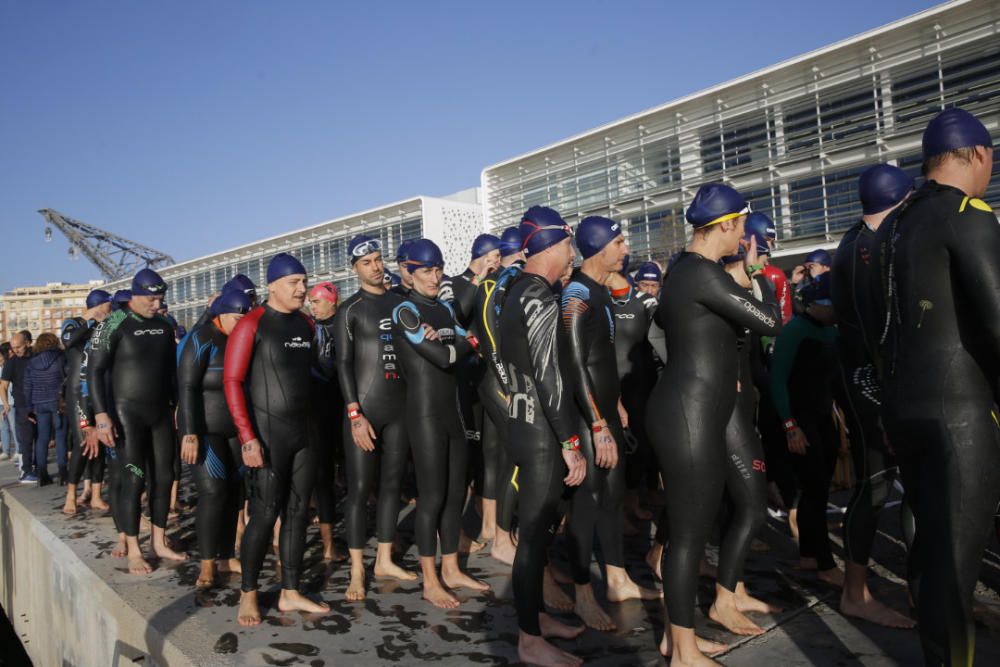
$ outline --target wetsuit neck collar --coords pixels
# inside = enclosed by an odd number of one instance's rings
[[[335,315],[325,319],[315,319],[316,323],[320,325],[326,326],[332,324],[335,318]]]
[[[300,312],[299,310],[293,311],[289,313],[277,310],[268,304],[265,304],[264,307],[266,310],[275,315],[286,318],[293,318],[299,316]]]
[[[437,302],[437,299],[426,296],[420,293],[415,289],[410,291],[408,295],[409,300],[413,301],[417,303],[428,304],[432,304]]]

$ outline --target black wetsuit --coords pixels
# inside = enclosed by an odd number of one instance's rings
[[[649,332],[658,303],[656,298],[630,287],[627,294],[622,298],[613,300],[613,310],[615,318],[615,346],[618,374],[621,387],[621,400],[629,419],[629,432],[634,437],[635,445],[626,457],[626,487],[630,490],[638,489],[645,475],[648,487],[654,489],[658,488],[655,460],[645,427],[645,410],[649,395],[656,383],[658,362],[648,339]]]
[[[422,295],[414,290],[407,299],[394,308],[392,317],[397,350],[407,384],[406,424],[412,446],[419,498],[416,509],[415,530],[420,557],[436,556],[439,536],[442,555],[457,554],[461,523],[461,511],[465,500],[467,449],[464,424],[457,408],[457,368],[473,349],[449,305]],[[438,341],[426,340],[423,323],[437,331]]]
[[[316,477],[315,493],[319,523],[332,524],[335,519],[335,492],[336,464],[342,457],[344,405],[337,378],[334,342],[335,328],[335,316],[325,320],[314,320],[315,334],[313,346],[315,359],[312,375],[312,394],[314,414],[318,417],[314,420],[313,443],[316,454]]]
[[[366,452],[355,444],[351,435],[351,424],[346,414],[343,418],[343,437],[347,496],[345,504],[345,525],[349,549],[363,549],[366,541],[366,510],[368,498],[374,487],[377,470],[379,483],[376,510],[376,535],[379,543],[390,543],[395,539],[399,509],[401,480],[406,467],[409,450],[405,421],[406,385],[399,371],[396,346],[392,331],[392,310],[401,300],[397,294],[389,292],[379,295],[360,290],[340,304],[334,320],[334,346],[339,384],[344,404],[357,403],[376,434],[374,451]]]
[[[809,442],[804,455],[790,452],[789,459],[800,486],[798,506],[799,549],[801,558],[815,558],[820,571],[835,568],[828,534],[826,514],[830,485],[834,474],[840,446],[839,435],[833,419],[834,392],[840,383],[836,344],[837,330],[831,326],[824,326],[807,314],[803,313],[793,317],[776,341],[772,361],[770,379],[773,400],[779,416],[783,423],[790,419],[795,420]]]
[[[647,411],[647,429],[663,474],[669,524],[669,545],[662,570],[667,607],[672,624],[692,629],[698,567],[722,500],[726,476],[726,430],[736,404],[740,365],[737,341],[745,328],[763,335],[775,335],[781,328],[781,309],[768,282],[760,275],[753,279],[755,294],[760,294],[763,302],[748,295],[718,264],[695,253],[683,252],[668,273],[655,319],[665,331],[668,360],[652,394]]]
[[[179,436],[195,435],[199,442],[198,460],[194,473],[198,496],[196,519],[196,530],[201,560],[234,557],[236,523],[242,502],[243,462],[236,430],[226,402],[223,379],[225,353],[228,336],[211,320],[192,329],[181,342],[178,349],[178,395],[177,425]]]
[[[566,346],[565,332],[560,324],[560,305],[552,286],[539,276],[524,273],[506,291],[499,318],[500,356],[505,368],[511,397],[508,420],[510,453],[517,468],[518,502],[518,545],[512,571],[512,586],[520,631],[540,636],[539,614],[543,609],[543,573],[547,560],[547,552],[559,513],[558,508],[567,469],[562,457],[561,444],[576,435],[579,419],[574,406],[572,386],[562,373],[560,363],[561,348]]]
[[[577,585],[589,584],[595,526],[606,566],[624,567],[623,507],[625,482],[624,435],[618,411],[620,391],[614,340],[615,330],[611,298],[608,290],[578,269],[562,292],[561,303],[563,324],[567,334],[567,358],[575,402],[582,419],[577,428],[581,438],[581,450],[587,461],[587,476],[582,486],[574,493],[573,508],[568,527],[569,556],[572,576]],[[615,441],[618,453],[618,464],[611,469],[596,467],[591,425],[604,419]]]
[[[919,628],[927,664],[971,664],[975,634],[972,613],[973,593],[1000,495],[1000,432],[995,395],[1000,367],[1000,229],[986,202],[968,197],[956,188],[928,181],[883,223],[875,234],[881,270],[875,272],[886,309],[888,326],[880,353],[883,376],[883,422],[899,459],[907,495],[911,499],[917,525],[913,555],[927,567],[919,567],[911,588],[919,608]]]
[[[843,407],[851,442],[851,451],[856,483],[844,520],[844,544],[846,557],[853,563],[868,565],[880,514],[891,491],[896,474],[895,462],[887,448],[880,420],[881,402],[881,389],[873,355],[877,352],[877,340],[870,340],[869,336],[875,337],[878,324],[871,293],[872,283],[869,269],[874,249],[874,232],[862,220],[844,234],[834,257],[832,272],[832,295],[839,333],[838,346],[841,368]]]
[[[242,445],[257,439],[261,444],[264,467],[246,469],[246,490],[249,502],[249,521],[241,541],[242,591],[257,590],[259,573],[271,540],[275,521],[281,517],[279,544],[282,589],[295,590],[298,586],[304,552],[309,503],[315,479],[315,463],[309,437],[312,419],[311,382],[313,329],[311,320],[303,312],[281,313],[266,305],[254,309],[242,318],[232,332],[226,346],[224,369],[224,393]]]
[[[140,513],[140,499],[148,477],[150,516],[153,526],[165,527],[168,514],[174,463],[177,453],[172,406],[175,399],[176,367],[174,331],[169,322],[161,315],[145,318],[126,308],[110,314],[94,331],[88,362],[88,390],[94,414],[107,413],[115,424],[119,436],[115,453],[117,479],[111,490],[119,489],[111,504],[120,530],[130,537],[138,536]]]
[[[76,485],[84,478],[102,484],[104,473],[104,448],[99,446],[97,455],[92,458],[83,457],[82,448],[85,439],[84,430],[85,425],[94,426],[94,416],[89,407],[89,402],[83,398],[86,387],[86,363],[90,348],[89,344],[96,325],[96,321],[86,321],[78,316],[64,321],[61,330],[61,338],[65,354],[65,374],[67,379],[64,388],[66,407],[65,413],[69,419],[68,430],[70,457],[68,476],[68,484]]]

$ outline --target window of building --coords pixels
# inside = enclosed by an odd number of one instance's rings
[[[814,177],[790,183],[789,196],[792,219],[786,222],[785,228],[786,236],[802,237],[822,235],[826,232],[824,206],[823,185],[821,177]]]

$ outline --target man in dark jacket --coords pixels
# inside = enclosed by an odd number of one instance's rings
[[[26,484],[36,484],[38,480],[34,473],[34,454],[35,426],[28,418],[28,400],[24,393],[24,374],[31,354],[30,345],[30,337],[26,336],[23,331],[13,335],[10,342],[13,354],[4,365],[0,382],[0,399],[3,403],[3,415],[7,416],[11,411],[7,390],[13,385],[12,391],[15,433],[21,458],[21,467],[20,482]]]
[[[48,443],[55,438],[57,445],[57,457],[60,485],[67,478],[66,441],[66,431],[60,404],[63,384],[65,377],[65,357],[59,346],[59,339],[51,332],[40,334],[24,374],[24,394],[27,399],[28,418],[36,424],[36,437],[34,445],[35,472],[40,487],[52,482],[48,472]]]

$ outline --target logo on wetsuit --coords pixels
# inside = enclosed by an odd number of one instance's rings
[[[617,313],[616,312],[615,317],[619,319],[626,319],[630,320],[635,318],[635,315],[631,313]]]
[[[730,296],[739,302],[747,312],[755,317],[768,327],[773,327],[775,323],[775,320],[760,310],[755,304],[748,300],[732,293]]]
[[[310,349],[312,345],[312,342],[308,340],[303,340],[303,337],[295,336],[291,341],[287,341],[283,344],[285,348],[299,349],[301,348]]]
[[[381,359],[383,364],[384,372],[384,378],[388,380],[395,380],[399,378],[396,363],[397,355],[395,354],[391,330],[392,330],[392,318],[384,318],[379,320],[379,330],[383,332],[379,337],[383,343]]]
[[[166,331],[163,329],[138,329],[133,332],[133,336],[152,335],[163,335]]]

